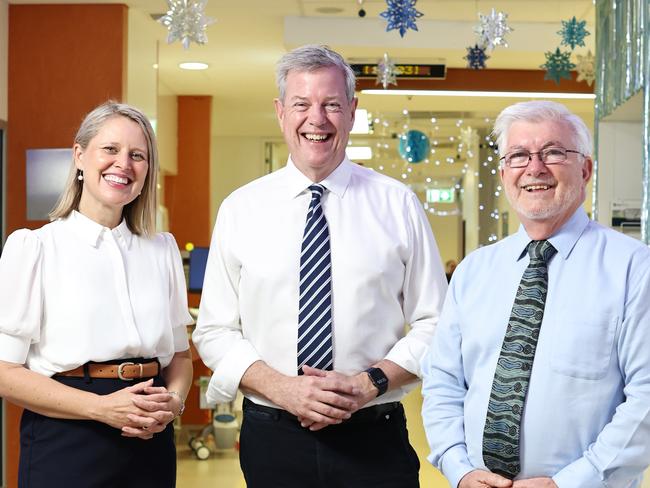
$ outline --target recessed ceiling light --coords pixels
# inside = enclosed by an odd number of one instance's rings
[[[315,9],[317,13],[326,14],[336,14],[340,13],[344,11],[344,9],[339,7],[329,7],[325,6],[327,7],[319,7]]]
[[[179,64],[179,68],[186,70],[203,70],[208,69],[208,64],[200,62],[185,62]]]

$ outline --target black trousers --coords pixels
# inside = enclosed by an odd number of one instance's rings
[[[176,478],[176,465],[173,426],[171,422],[164,431],[154,435],[150,440],[123,437],[120,430],[96,421],[56,419],[25,410],[21,420],[19,475],[18,486],[24,488],[174,488]],[[72,387],[102,395],[109,394],[134,383],[117,379],[90,379],[54,376],[55,380]],[[161,386],[165,383],[160,376],[154,380],[154,386]]]
[[[387,404],[360,410],[348,421],[313,432],[301,426],[296,417],[285,411],[257,405],[245,399],[243,421],[240,437],[240,464],[249,488],[419,488],[419,462],[416,454],[409,442],[403,407],[400,403]]]

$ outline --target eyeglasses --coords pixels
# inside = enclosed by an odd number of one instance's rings
[[[533,155],[538,155],[544,165],[562,164],[566,162],[568,158],[568,153],[574,153],[579,154],[584,157],[586,156],[578,151],[566,149],[559,147],[549,147],[537,152],[532,152],[525,150],[519,150],[511,152],[500,158],[500,161],[504,161],[505,165],[511,168],[519,168],[526,167],[532,159]]]

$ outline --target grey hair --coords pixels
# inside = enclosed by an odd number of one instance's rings
[[[309,72],[324,68],[333,66],[339,68],[344,76],[348,101],[351,102],[354,98],[356,82],[355,74],[349,64],[345,61],[341,55],[324,45],[317,45],[313,44],[299,47],[287,53],[280,59],[276,65],[276,82],[279,92],[279,98],[283,103],[286,91],[286,80],[290,71]]]
[[[576,147],[566,149],[574,149],[586,156],[591,156],[593,149],[593,140],[590,132],[582,119],[568,110],[565,105],[552,101],[541,100],[516,103],[505,108],[496,119],[492,136],[496,137],[500,155],[504,156],[507,149],[507,135],[512,123],[519,121],[538,123],[549,120],[566,123],[571,129]]]
[[[138,197],[123,208],[123,216],[130,230],[135,234],[148,236],[155,233],[156,212],[157,208],[156,193],[158,170],[159,164],[155,133],[147,117],[138,109],[132,106],[112,101],[107,101],[87,114],[81,124],[74,139],[74,145],[78,144],[85,150],[93,138],[98,134],[105,122],[114,117],[123,116],[138,124],[142,131],[147,143],[148,169],[143,188],[141,193]],[[77,170],[73,156],[71,168],[63,191],[57,203],[49,215],[50,220],[67,217],[73,210],[78,210],[83,188],[83,182],[77,179]]]

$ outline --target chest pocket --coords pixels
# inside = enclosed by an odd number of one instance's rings
[[[574,320],[568,321],[560,327],[554,335],[554,343],[551,367],[555,372],[575,378],[590,380],[597,380],[603,378],[606,374],[612,358],[614,343],[618,321],[618,317],[610,318]]]

